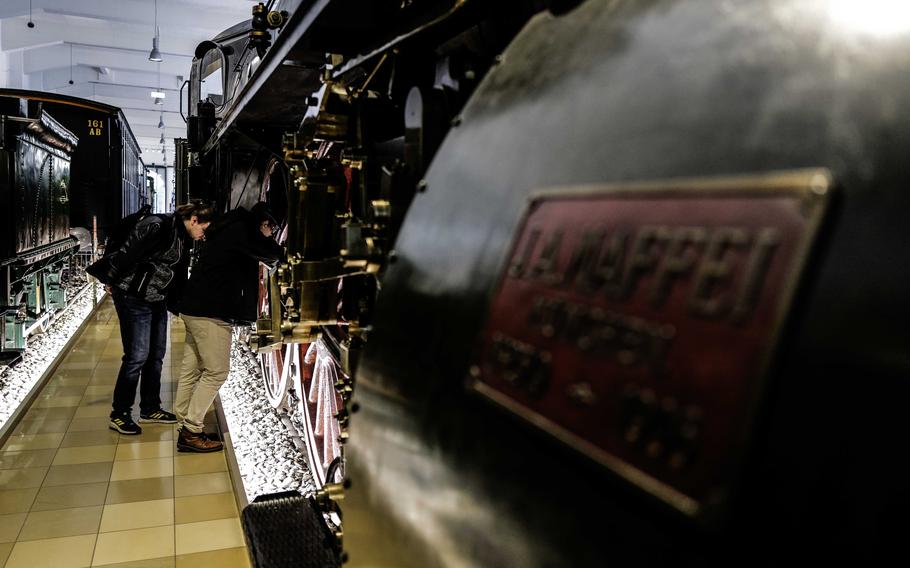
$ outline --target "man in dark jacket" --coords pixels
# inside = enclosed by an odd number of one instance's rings
[[[167,348],[167,302],[186,280],[190,242],[202,238],[213,214],[211,206],[199,204],[189,204],[178,207],[174,215],[148,215],[138,222],[120,246],[90,268],[89,272],[110,288],[119,321],[124,353],[113,396],[109,428],[126,435],[141,434],[141,428],[132,419],[132,407],[138,385],[140,392],[140,422],[176,423],[176,415],[161,409],[160,390],[162,362]]]
[[[183,362],[173,406],[180,426],[177,448],[181,451],[209,452],[223,449],[221,442],[207,438],[203,431],[204,416],[229,373],[232,324],[251,324],[257,317],[259,262],[274,266],[283,254],[283,250],[271,237],[276,222],[265,205],[260,202],[250,211],[240,208],[230,212],[206,231],[206,239],[180,300],[180,312],[186,328],[186,342]]]

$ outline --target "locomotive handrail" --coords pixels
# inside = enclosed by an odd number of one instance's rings
[[[363,55],[351,59],[347,61],[338,69],[332,73],[333,77],[337,78],[342,76],[353,69],[378,56],[388,52],[407,41],[433,29],[453,17],[465,8],[467,2],[457,2],[449,10],[424,24],[396,37],[382,45]]]
[[[38,120],[35,118],[30,118],[4,114],[0,116],[4,120],[8,120],[16,122],[33,123]]]

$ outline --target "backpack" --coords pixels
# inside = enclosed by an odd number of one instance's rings
[[[150,214],[152,206],[147,204],[143,206],[137,211],[122,218],[112,230],[105,243],[103,258],[108,256],[121,248],[128,238],[131,232],[140,221]]]
[[[138,223],[151,213],[151,205],[145,205],[137,211],[121,219],[112,230],[105,243],[104,253],[100,259],[86,267],[86,272],[97,279],[103,284],[110,286],[114,284],[115,272],[111,264],[111,259],[121,248],[125,244],[131,233]]]

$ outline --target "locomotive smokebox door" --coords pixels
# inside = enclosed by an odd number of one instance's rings
[[[718,517],[733,488],[774,351],[827,204],[832,179],[826,170],[807,170],[740,177],[679,180],[562,189],[533,196],[493,298],[470,383],[472,389],[567,444],[686,515],[706,520]]]

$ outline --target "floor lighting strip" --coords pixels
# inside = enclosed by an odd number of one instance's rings
[[[267,399],[257,356],[246,347],[237,333],[231,353],[231,370],[227,380],[220,390],[220,400],[228,434],[224,441],[230,441],[248,503],[260,495],[292,490],[308,494],[312,492],[312,482],[304,459],[293,443],[286,429]]]
[[[90,285],[86,285],[74,298],[64,311],[56,317],[46,332],[29,337],[27,348],[20,362],[0,373],[0,444],[6,439],[22,414],[27,410],[31,401],[38,393],[63,353],[70,348],[80,330],[90,314],[103,298],[103,292],[96,290]],[[93,298],[93,292],[98,296]]]

